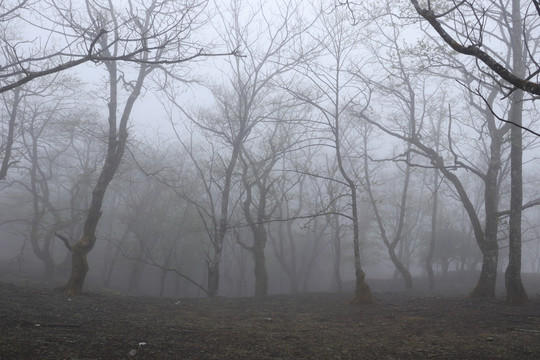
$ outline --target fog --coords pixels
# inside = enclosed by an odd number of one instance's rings
[[[409,2],[366,2],[362,5],[292,0],[257,2],[121,1],[114,10],[105,2],[90,0],[65,8],[51,1],[21,5],[2,2],[1,94],[0,273],[4,279],[29,279],[76,294],[73,277],[81,276],[85,288],[108,289],[135,295],[174,297],[242,297],[305,292],[359,292],[363,272],[373,291],[435,290],[448,287],[450,278],[465,278],[463,291],[475,291],[482,297],[504,292],[504,271],[540,273],[538,112],[533,92],[525,93],[473,58],[451,50]],[[505,11],[494,4],[474,23],[474,8],[445,13],[442,20],[463,45],[478,45],[515,74],[536,83],[537,79],[538,20],[525,21],[519,53],[511,26],[489,14]],[[73,264],[88,260],[88,274],[76,274]],[[510,162],[518,147],[524,158]],[[44,77],[41,72],[69,63]],[[533,10],[523,7],[523,18]],[[11,86],[32,76],[31,81]]]

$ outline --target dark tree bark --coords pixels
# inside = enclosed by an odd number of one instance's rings
[[[513,102],[510,111],[510,121],[518,126],[512,126],[511,133],[511,191],[510,208],[509,231],[509,262],[505,274],[506,296],[505,303],[512,305],[526,305],[529,301],[521,279],[522,220],[523,192],[522,158],[523,148],[522,134],[523,92],[517,89],[512,95]],[[521,0],[512,0],[512,40],[513,62],[513,71],[520,76],[524,75],[523,52],[523,45],[521,39],[522,32],[521,17]]]
[[[7,134],[3,135],[3,141],[0,145],[0,151],[3,157],[0,169],[0,181],[4,180],[7,176],[8,170],[14,163],[12,160],[12,151],[15,138],[15,129],[18,116],[19,105],[22,99],[21,92],[21,87],[13,89],[13,98],[6,99],[4,95],[4,102],[7,106],[9,116]]]
[[[436,14],[432,8],[422,8],[417,0],[410,0],[418,14],[428,21],[433,28],[446,43],[454,50],[462,54],[472,56],[483,62],[494,72],[502,78],[517,88],[534,95],[540,95],[540,84],[536,82],[531,81],[518,71],[514,73],[482,49],[480,44],[476,44],[464,45],[455,40],[445,29],[440,20],[440,16]],[[461,2],[453,9],[455,10],[465,2]],[[520,12],[520,4],[515,9]],[[535,71],[534,75],[538,74]],[[522,35],[520,32],[520,39]]]
[[[118,85],[119,81],[117,62],[105,62],[110,81],[109,88],[108,120],[109,126],[107,151],[104,164],[96,184],[92,192],[92,198],[85,222],[82,236],[70,249],[72,253],[72,267],[71,274],[66,284],[63,288],[64,292],[71,295],[78,295],[82,293],[83,285],[89,268],[87,260],[87,255],[94,247],[96,240],[96,231],[101,215],[101,209],[107,188],[116,173],[123,156],[128,136],[127,127],[133,106],[140,95],[144,80],[152,68],[144,64],[140,66],[137,79],[134,85],[125,105],[119,122],[117,121],[118,101]]]
[[[96,231],[101,215],[101,210],[107,189],[121,163],[128,137],[128,125],[133,107],[140,95],[145,79],[153,69],[186,62],[200,57],[236,54],[235,51],[225,54],[206,54],[191,41],[191,33],[198,24],[197,20],[205,3],[192,3],[180,4],[175,1],[154,1],[144,3],[144,8],[135,9],[132,2],[128,21],[121,21],[112,2],[108,2],[109,8],[87,6],[88,15],[94,30],[82,29],[80,24],[73,23],[73,16],[62,16],[63,26],[81,30],[83,37],[92,37],[88,55],[77,61],[100,60],[108,72],[109,82],[107,151],[100,174],[94,187],[81,238],[73,245],[66,244],[72,252],[72,271],[64,290],[67,294],[76,295],[81,293],[88,269],[87,256],[96,244]],[[119,67],[121,60],[136,65],[136,70],[120,71]],[[126,89],[127,97],[123,106],[119,105],[120,85]],[[130,82],[126,78],[131,72],[137,77]],[[175,78],[171,68],[166,70]],[[97,47],[99,58],[95,57]],[[35,76],[44,76],[40,73]]]

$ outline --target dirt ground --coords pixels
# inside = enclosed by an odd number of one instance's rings
[[[428,296],[417,293],[375,292],[377,303],[372,305],[348,306],[344,304],[352,294],[321,293],[271,296],[261,298],[171,299],[127,296],[90,289],[84,296],[72,298],[47,288],[0,281],[0,360],[23,359],[277,359],[540,359],[540,296],[531,294],[531,305],[526,307],[508,307],[500,304],[502,299],[482,300],[451,296]]]

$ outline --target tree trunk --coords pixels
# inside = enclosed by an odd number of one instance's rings
[[[138,260],[134,262],[132,269],[129,275],[128,282],[128,293],[134,295],[138,295],[138,293],[145,265],[141,262],[142,258],[142,254]]]
[[[207,296],[210,297],[214,297],[218,296],[220,275],[221,246],[217,248],[214,248],[214,252],[212,258],[208,260],[207,269],[208,271],[207,276],[207,282],[208,282],[207,286],[208,291]]]
[[[512,95],[513,102],[510,111],[510,120],[516,125],[511,128],[511,191],[510,208],[509,231],[509,260],[505,274],[506,296],[505,303],[511,305],[527,305],[529,301],[521,280],[521,239],[522,203],[523,197],[522,184],[523,180],[522,175],[522,129],[519,127],[522,123],[523,101],[523,90],[515,90]],[[512,34],[513,70],[519,76],[525,75],[523,60],[522,37],[521,0],[512,0]]]
[[[490,243],[489,248],[482,249],[482,257],[483,255],[482,266],[480,276],[476,286],[469,295],[471,297],[495,297],[496,289],[496,284],[498,261],[498,250],[497,243]]]
[[[341,276],[341,242],[340,225],[339,216],[335,210],[333,217],[335,227],[333,233],[334,237],[333,246],[334,252],[333,271],[334,283],[337,292],[342,292],[343,288]]]
[[[254,274],[255,272],[255,296],[259,297],[267,295],[268,291],[268,276],[266,266],[264,250],[264,246],[261,246],[256,243],[253,248],[253,252],[255,267]]]
[[[527,305],[529,301],[521,279],[521,229],[522,195],[522,130],[515,125],[511,131],[512,146],[511,147],[511,196],[509,228],[509,261],[506,269],[505,276],[506,296],[505,303],[511,305]],[[522,102],[516,103],[512,105],[521,108]],[[517,123],[517,117],[512,120]],[[517,92],[522,92],[518,89]],[[515,111],[520,113],[520,110]]]
[[[388,251],[390,258],[392,262],[395,266],[401,276],[402,276],[405,283],[405,286],[407,290],[411,290],[413,287],[412,275],[409,271],[398,258],[395,253],[395,251],[392,247],[392,249],[388,249]]]
[[[66,294],[74,296],[81,294],[87,272],[88,272],[89,268],[87,260],[87,255],[91,249],[89,245],[93,241],[87,241],[84,236],[71,247],[72,257],[71,275],[67,283],[63,288],[63,290]]]
[[[159,297],[163,297],[164,295],[165,287],[165,283],[168,272],[167,270],[162,270],[160,274],[160,284]]]
[[[108,118],[108,128],[107,151],[104,164],[92,194],[92,198],[80,240],[72,246],[67,246],[72,252],[72,269],[70,277],[67,283],[63,288],[64,292],[71,295],[81,295],[86,274],[88,270],[87,255],[95,245],[96,239],[96,230],[102,213],[101,209],[107,188],[115,175],[123,157],[128,136],[127,126],[133,107],[141,92],[144,80],[150,71],[148,65],[141,65],[138,72],[138,77],[126,102],[119,122],[117,113],[118,107],[118,84],[119,80],[117,63],[113,61],[104,61],[110,78],[109,89]],[[144,54],[146,60],[148,54]]]
[[[431,226],[431,231],[425,263],[429,282],[429,289],[433,290],[435,286],[435,279],[433,267],[433,256],[435,248],[437,232],[437,221],[439,190],[439,170],[434,167],[434,173],[433,184],[434,188],[432,196]],[[436,154],[440,152],[440,142],[441,126],[442,120],[438,119],[436,128],[435,139],[436,142],[435,147]]]
[[[355,267],[356,285],[354,298],[347,302],[348,304],[369,303],[374,303],[375,300],[369,287],[365,279],[365,274],[361,267],[360,254],[359,231],[359,222],[357,204],[356,186],[349,181],[351,191],[353,228],[353,239],[354,253]]]
[[[434,168],[435,174],[434,186],[436,187],[433,194],[432,212],[431,221],[431,231],[425,263],[429,282],[429,289],[433,290],[435,286],[435,280],[433,266],[433,257],[435,246],[436,237],[437,221],[438,199],[438,170]]]

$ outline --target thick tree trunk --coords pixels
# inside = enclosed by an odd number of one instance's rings
[[[496,243],[492,243],[490,247],[482,250],[483,259],[482,262],[482,266],[480,276],[476,286],[469,295],[471,297],[495,297],[496,289],[496,283],[498,263],[498,249]]]
[[[207,284],[208,288],[208,297],[214,297],[218,296],[219,287],[220,273],[220,261],[221,253],[214,253],[214,257],[208,264]]]
[[[66,294],[74,296],[81,295],[86,275],[89,269],[87,259],[87,255],[91,249],[90,243],[94,241],[87,241],[84,237],[71,247],[72,257],[72,265],[70,278],[63,288],[63,290]]]
[[[92,200],[81,239],[70,248],[72,255],[72,268],[70,277],[67,283],[64,287],[64,292],[70,295],[81,295],[83,286],[88,269],[87,254],[91,251],[95,244],[96,239],[95,234],[98,223],[101,216],[101,209],[106,189],[115,173],[118,166],[115,157],[110,161],[116,161],[111,164],[109,160],[106,160],[102,173],[94,190]]]
[[[521,274],[521,238],[522,196],[522,132],[519,127],[513,126],[511,132],[511,196],[510,205],[509,236],[509,261],[505,273],[506,298],[505,303],[511,305],[525,305],[529,303],[528,297],[522,283]],[[521,117],[522,101],[516,101],[512,106],[512,120],[516,123],[521,124]],[[522,92],[518,90],[515,92]]]
[[[485,210],[484,241],[479,243],[482,254],[482,264],[481,273],[476,286],[470,294],[470,297],[495,297],[496,291],[496,284],[498,264],[498,257],[499,253],[497,240],[498,236],[498,211],[499,201],[498,178],[500,170],[500,153],[502,132],[494,132],[491,136],[491,148],[490,161],[485,179],[485,191],[484,189]]]
[[[268,276],[266,266],[265,256],[264,251],[264,247],[258,245],[254,245],[253,252],[255,267],[254,271],[255,275],[255,296],[259,297],[267,295],[268,291]]]

